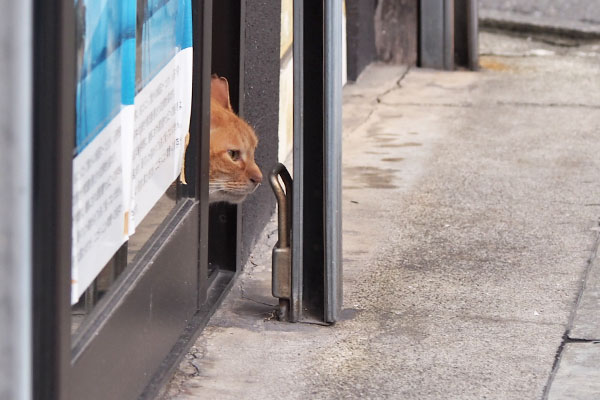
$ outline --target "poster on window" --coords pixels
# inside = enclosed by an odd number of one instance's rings
[[[113,255],[127,239],[128,229],[128,202],[130,196],[126,190],[132,186],[127,171],[131,164],[127,165],[127,142],[132,140],[134,127],[135,55],[136,0],[75,0],[77,18],[76,37],[77,45],[76,132],[73,164],[72,233],[72,304],[77,300]]]
[[[73,168],[72,282],[71,297],[73,305],[131,234],[181,171],[191,108],[192,54],[192,21],[190,0],[75,0],[77,54],[76,131]]]
[[[136,77],[135,116],[135,124],[133,145],[131,227],[137,226],[180,173],[185,149],[185,139],[188,132],[191,107],[192,67],[192,27],[191,4],[190,0],[143,0],[143,6],[138,11],[142,25],[138,26],[137,55],[138,73]]]

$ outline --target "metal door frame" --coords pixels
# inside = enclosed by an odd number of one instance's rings
[[[294,161],[292,251],[292,284],[291,303],[289,319],[293,321],[315,321],[332,324],[338,320],[342,305],[341,186],[341,60],[342,36],[341,28],[342,0],[327,0],[323,2],[294,0],[294,41],[293,45],[294,69],[294,131],[293,154]]]
[[[33,246],[32,250],[33,274],[33,397],[37,399],[60,399],[69,397],[69,384],[71,355],[70,342],[70,301],[72,157],[75,133],[75,35],[73,1],[63,0],[51,3],[41,0],[33,0],[33,9],[33,162]]]
[[[127,270],[92,315],[83,334],[72,344],[70,324],[71,316],[70,298],[72,160],[75,123],[75,14],[72,0],[63,0],[53,3],[42,0],[34,0],[33,65],[34,86],[33,91],[33,249],[33,394],[38,399],[97,398],[112,398],[152,397],[169,376],[176,363],[205,324],[233,281],[234,272],[221,270],[208,281],[208,160],[210,111],[209,107],[212,21],[212,0],[193,0],[194,53],[193,108],[190,129],[192,133],[186,157],[187,187],[180,188],[182,195],[188,198],[177,205],[145,247],[146,254]],[[178,257],[180,266],[161,274],[161,264]],[[158,296],[148,303],[148,291],[171,293],[167,298]],[[132,340],[147,345],[136,353],[140,346],[131,346]],[[152,315],[151,321],[140,321],[137,317]],[[184,265],[192,265],[193,275],[186,272]]]
[[[244,59],[245,33],[244,29],[245,13],[245,0],[220,0],[213,5],[213,19],[220,22],[212,26],[212,37],[219,41],[219,46],[212,47],[211,72],[228,79],[230,92],[230,101],[233,109],[242,118],[244,114]],[[241,269],[242,215],[242,207],[237,205],[218,203],[210,206],[209,219],[209,240],[208,263],[212,271],[228,271],[236,275]]]
[[[419,66],[427,68],[453,70],[456,66],[477,70],[478,66],[478,0],[444,0],[436,2],[420,0],[419,21]]]

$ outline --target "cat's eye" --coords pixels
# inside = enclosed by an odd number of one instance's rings
[[[240,158],[240,151],[238,150],[228,150],[228,154],[233,161],[238,161]]]

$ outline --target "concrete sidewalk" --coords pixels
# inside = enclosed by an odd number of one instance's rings
[[[478,0],[480,9],[487,12],[492,10],[501,12],[512,13],[533,18],[549,18],[554,20],[571,21],[586,24],[600,24],[600,2],[593,0]]]
[[[600,47],[597,43],[576,47],[553,47],[544,43],[482,33],[481,72],[446,72],[371,65],[356,84],[344,88],[344,319],[332,327],[277,322],[273,317],[276,301],[270,295],[270,248],[277,239],[274,222],[267,228],[246,269],[165,390],[164,399],[336,399],[340,398],[449,399],[540,399],[548,391],[551,398],[598,398],[600,390],[592,384],[600,382],[597,337],[575,342],[569,335],[579,321],[585,323],[580,332],[591,332],[598,323],[598,264],[595,260],[600,212]]]
[[[570,45],[574,40],[591,39],[600,40],[600,3],[596,0],[479,0],[479,16],[480,26],[484,28],[499,29],[527,34],[548,35],[545,39],[563,45]]]

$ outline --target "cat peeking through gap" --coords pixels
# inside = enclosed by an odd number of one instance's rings
[[[262,181],[262,174],[254,159],[254,155],[258,140],[252,128],[243,120],[235,114],[231,106],[229,96],[229,86],[226,78],[213,75],[211,79],[210,163],[209,174],[209,203],[220,202],[241,203],[247,195],[255,191]]]
[[[254,159],[254,155],[258,140],[252,128],[243,120],[235,114],[231,106],[229,96],[229,87],[226,78],[213,75],[211,79],[211,103],[209,179],[209,203],[226,202],[237,204],[242,202],[247,195],[255,191],[262,181],[262,174]],[[181,169],[180,180],[183,184],[187,184],[185,176],[185,158]],[[189,132],[185,142],[186,152],[189,142]]]

